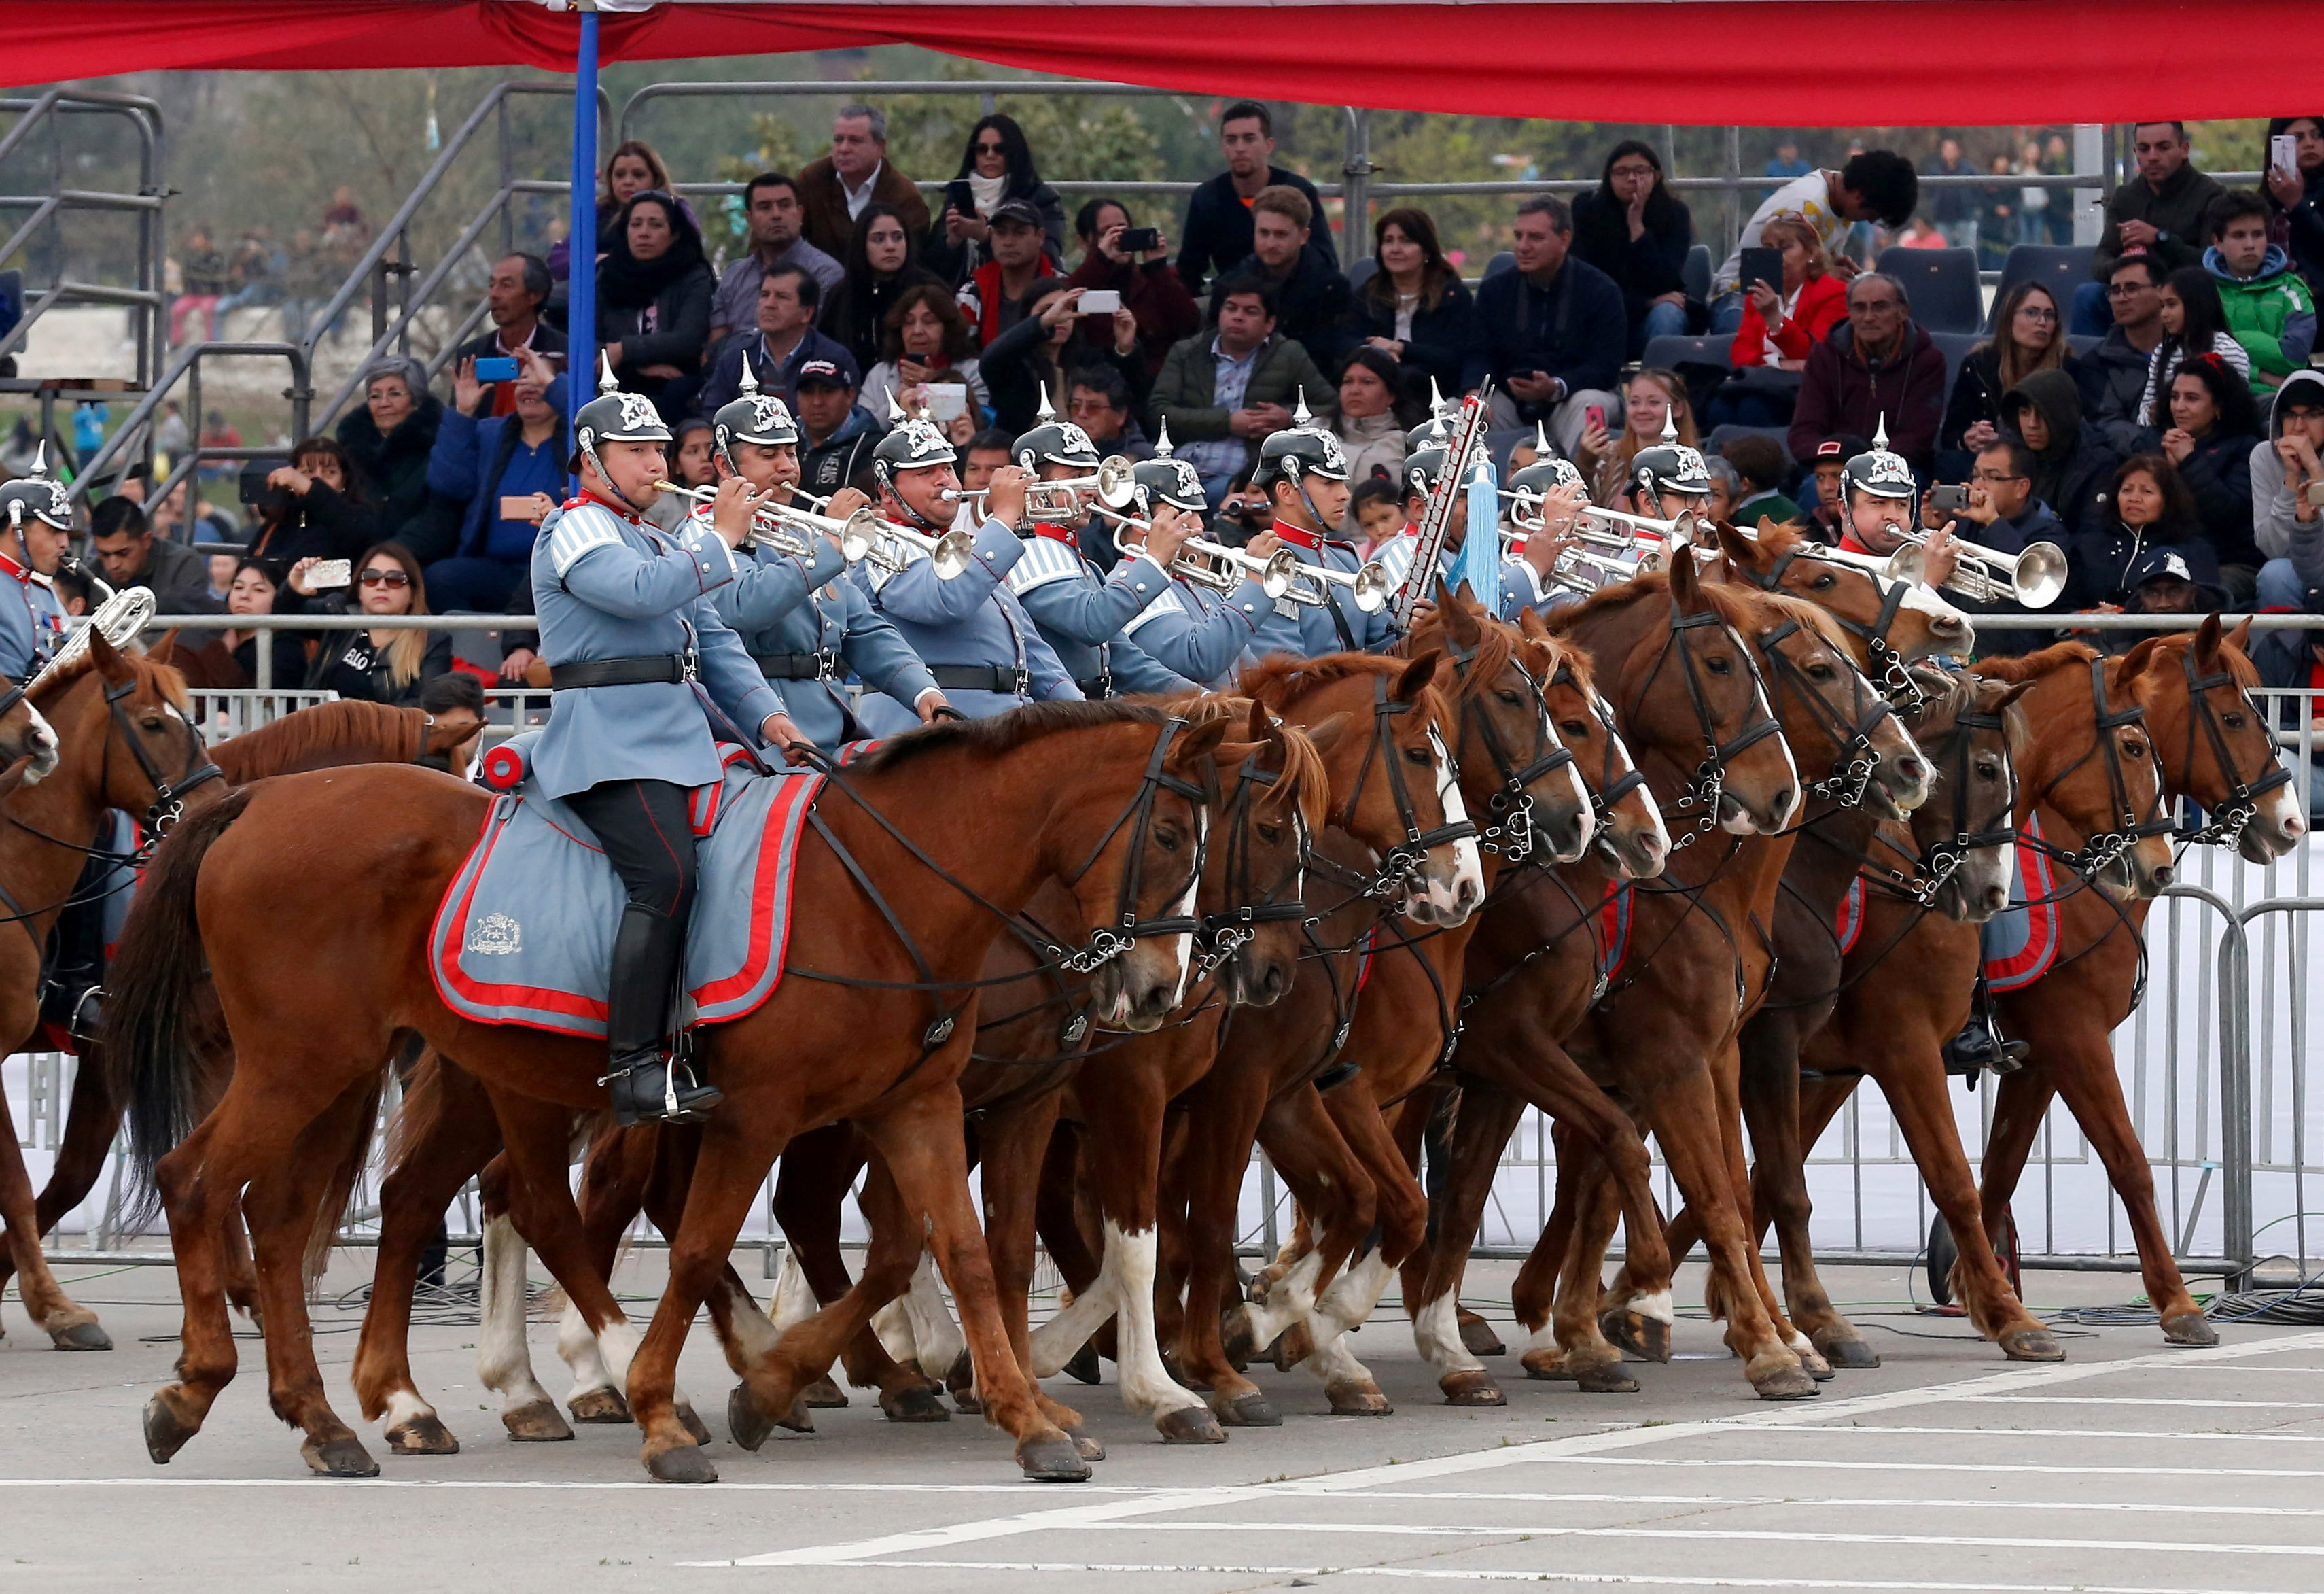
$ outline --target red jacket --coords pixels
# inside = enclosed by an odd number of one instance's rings
[[[991,344],[1005,329],[1001,315],[1007,300],[1001,289],[1002,267],[999,262],[989,262],[976,269],[960,296],[964,312],[973,313],[977,328],[979,350]],[[1057,275],[1046,253],[1038,260],[1035,283]]]
[[[1834,325],[1846,318],[1848,283],[1829,272],[1805,281],[1793,315],[1785,320],[1774,340],[1784,357],[1804,361],[1814,345],[1823,339]],[[1743,301],[1743,318],[1730,349],[1730,364],[1737,369],[1765,365],[1766,326],[1757,304],[1747,295]]]

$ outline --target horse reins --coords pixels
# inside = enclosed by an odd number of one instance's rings
[[[2229,789],[2229,800],[2214,811],[2211,821],[2188,838],[2190,845],[2235,845],[2257,814],[2258,798],[2291,782],[2292,773],[2279,759],[2270,757],[2271,769],[2255,783],[2246,783],[2207,696],[2209,690],[2236,684],[2232,672],[2223,670],[2208,676],[2197,676],[2192,647],[2180,656],[2190,695],[2190,718],[2182,778],[2177,788],[2183,792],[2192,785],[2196,731],[2199,724]]]
[[[1718,740],[1715,717],[1711,710],[1690,643],[1693,630],[1726,625],[1715,611],[1683,612],[1674,598],[1671,627],[1655,663],[1630,700],[1633,716],[1674,648],[1677,653],[1689,697],[1705,745],[1705,756],[1673,807],[1682,812],[1700,806],[1702,813],[1692,828],[1673,838],[1674,855],[1717,827],[1728,763],[1766,737],[1780,734],[1780,726],[1766,705],[1764,683],[1751,657],[1751,649],[1732,634],[1753,687],[1752,713],[1724,745]]]

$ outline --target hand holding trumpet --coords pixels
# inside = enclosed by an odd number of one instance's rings
[[[757,511],[772,502],[774,495],[759,493],[749,481],[740,477],[733,477],[721,483],[712,502],[712,527],[730,549],[740,550],[751,537]]]

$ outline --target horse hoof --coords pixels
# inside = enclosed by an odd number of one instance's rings
[[[1067,1435],[1074,1444],[1076,1452],[1083,1460],[1089,1462],[1099,1462],[1107,1459],[1106,1448],[1102,1441],[1077,1430],[1066,1430]]]
[[[574,1422],[587,1424],[629,1424],[633,1419],[622,1392],[608,1387],[601,1387],[581,1393],[567,1399],[567,1408]]]
[[[739,1383],[730,1391],[727,1410],[730,1437],[735,1444],[750,1451],[758,1451],[773,1430],[774,1423],[761,1413],[747,1385]]]
[[[1480,1315],[1462,1310],[1458,1314],[1459,1328],[1463,1345],[1470,1354],[1479,1357],[1499,1357],[1507,1354],[1506,1346],[1486,1320]]]
[[[53,1348],[62,1351],[111,1351],[114,1348],[113,1342],[99,1324],[93,1320],[70,1325],[51,1332]]]
[[[1507,1397],[1489,1376],[1480,1368],[1449,1374],[1438,1381],[1449,1405],[1470,1407],[1499,1407],[1507,1404]]]
[[[1802,1367],[1779,1367],[1750,1379],[1760,1399],[1773,1401],[1787,1401],[1816,1398],[1821,1395],[1816,1381]]]
[[[1293,1325],[1278,1337],[1271,1349],[1273,1364],[1278,1372],[1291,1372],[1314,1353],[1315,1348],[1312,1331],[1305,1322]]]
[[[936,1386],[926,1384],[914,1384],[893,1390],[882,1390],[878,1402],[889,1421],[902,1423],[940,1423],[948,1421],[952,1413],[939,1399]]]
[[[1196,1405],[1166,1412],[1157,1418],[1157,1426],[1166,1442],[1176,1444],[1219,1444],[1227,1442],[1228,1436],[1221,1423],[1205,1406]]]
[[[1825,1358],[1813,1348],[1794,1348],[1803,1368],[1811,1378],[1819,1383],[1832,1381],[1836,1376],[1833,1367]]]
[[[699,1446],[690,1445],[675,1446],[648,1457],[646,1464],[650,1475],[659,1482],[683,1484],[708,1484],[717,1481],[716,1469]]]
[[[503,1410],[502,1419],[511,1440],[516,1442],[549,1442],[572,1441],[576,1435],[551,1402],[544,1398],[519,1407]]]
[[[1815,1348],[1830,1367],[1849,1370],[1875,1369],[1883,1364],[1880,1355],[1861,1337],[1833,1335],[1815,1339]]]
[[[2199,1308],[2163,1321],[2162,1326],[2166,1342],[2173,1345],[2193,1347],[2210,1347],[2219,1344],[2218,1335]]]
[[[448,1455],[459,1453],[459,1441],[433,1413],[423,1413],[413,1417],[388,1430],[385,1436],[393,1453],[401,1455]]]
[[[1393,1414],[1394,1406],[1374,1384],[1367,1381],[1337,1385],[1327,1385],[1326,1391],[1333,1414],[1369,1417],[1383,1417]]]
[[[358,1441],[350,1435],[337,1437],[318,1443],[310,1438],[302,1444],[300,1455],[313,1471],[321,1476],[346,1478],[368,1478],[379,1475],[379,1468]]]
[[[2046,1330],[2038,1326],[2009,1330],[2000,1337],[1998,1343],[2008,1359],[2036,1362],[2059,1362],[2066,1359],[2064,1351]]]
[[[160,1394],[150,1399],[143,1413],[143,1425],[150,1458],[157,1465],[167,1465],[178,1451],[198,1432],[198,1424],[185,1423]]]
[[[1229,1398],[1212,1392],[1208,1406],[1224,1426],[1279,1427],[1283,1422],[1281,1414],[1261,1393],[1254,1391]]]
[[[1667,1364],[1672,1355],[1671,1326],[1658,1320],[1619,1308],[1606,1311],[1600,1319],[1600,1334],[1620,1349],[1645,1360]]]
[[[1016,1448],[1016,1460],[1026,1476],[1038,1481],[1078,1482],[1086,1480],[1093,1475],[1089,1462],[1083,1458],[1072,1439],[1061,1432],[1053,1437],[1028,1438]]]
[[[1063,1365],[1061,1371],[1084,1385],[1094,1385],[1101,1382],[1102,1375],[1100,1358],[1094,1341],[1085,1341]]]
[[[1580,1392],[1625,1395],[1638,1393],[1640,1386],[1638,1381],[1625,1371],[1618,1361],[1576,1367],[1570,1376],[1575,1378]]]
[[[844,1409],[849,1405],[849,1398],[826,1374],[803,1388],[798,1403],[810,1409]]]

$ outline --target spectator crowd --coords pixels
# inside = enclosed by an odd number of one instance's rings
[[[804,489],[821,496],[867,477],[872,448],[898,412],[927,413],[953,440],[972,488],[1046,409],[1084,426],[1103,452],[1148,458],[1164,440],[1196,469],[1231,537],[1259,443],[1305,407],[1342,440],[1359,485],[1344,533],[1369,543],[1402,525],[1406,435],[1443,399],[1489,385],[1499,459],[1541,438],[1576,465],[1597,503],[1629,509],[1630,461],[1670,431],[1708,454],[1719,502],[1743,524],[1796,516],[1819,538],[1849,536],[1838,467],[1883,436],[1926,487],[1958,487],[1960,506],[1925,511],[2005,556],[2043,541],[2065,549],[2070,578],[2057,609],[2324,608],[2324,375],[2310,370],[2324,268],[2324,117],[2274,121],[2293,156],[2254,190],[2228,190],[2196,167],[2182,123],[2139,125],[2136,176],[2114,192],[2083,279],[2015,270],[2013,246],[2067,244],[2066,189],[2028,181],[2071,171],[2061,137],[1978,166],[1948,138],[1927,176],[1893,151],[1862,150],[1820,168],[1786,145],[1734,252],[1703,275],[1692,221],[1649,144],[1617,144],[1588,192],[1526,197],[1508,218],[1507,251],[1466,282],[1426,209],[1401,204],[1370,218],[1366,257],[1342,261],[1314,185],[1278,164],[1268,107],[1240,101],[1218,123],[1223,170],[1194,190],[1175,230],[1145,198],[1095,197],[1069,212],[1014,119],[995,112],[973,124],[953,175],[922,185],[891,165],[882,111],[853,103],[836,113],[827,155],[743,185],[744,249],[719,270],[660,156],[632,140],[607,160],[591,246],[496,261],[486,295],[492,328],[454,351],[436,394],[410,361],[380,360],[364,372],[363,406],[243,480],[253,526],[244,557],[205,561],[153,530],[140,504],[106,503],[93,527],[107,570],[149,582],[172,607],[524,610],[530,543],[567,479],[565,287],[576,269],[595,271],[597,344],[627,389],[650,396],[676,433],[673,477],[688,487],[711,481],[706,417],[752,380],[798,414]],[[173,332],[189,337],[238,306],[277,301],[305,320],[317,290],[263,234],[229,248],[199,232],[187,242]],[[1915,272],[1858,264],[1870,228],[1899,245],[1971,249],[2006,281],[1972,344],[1947,343],[1914,315]],[[444,662],[383,630],[383,642],[310,649],[296,673],[408,697]],[[2324,663],[2291,632],[2268,644],[2283,681],[2324,681]],[[310,561],[353,561],[353,594],[309,591]],[[369,234],[345,197],[319,233],[336,247]],[[513,680],[532,662],[517,638],[504,666]],[[1994,646],[2034,646],[2046,635],[1995,633]]]

